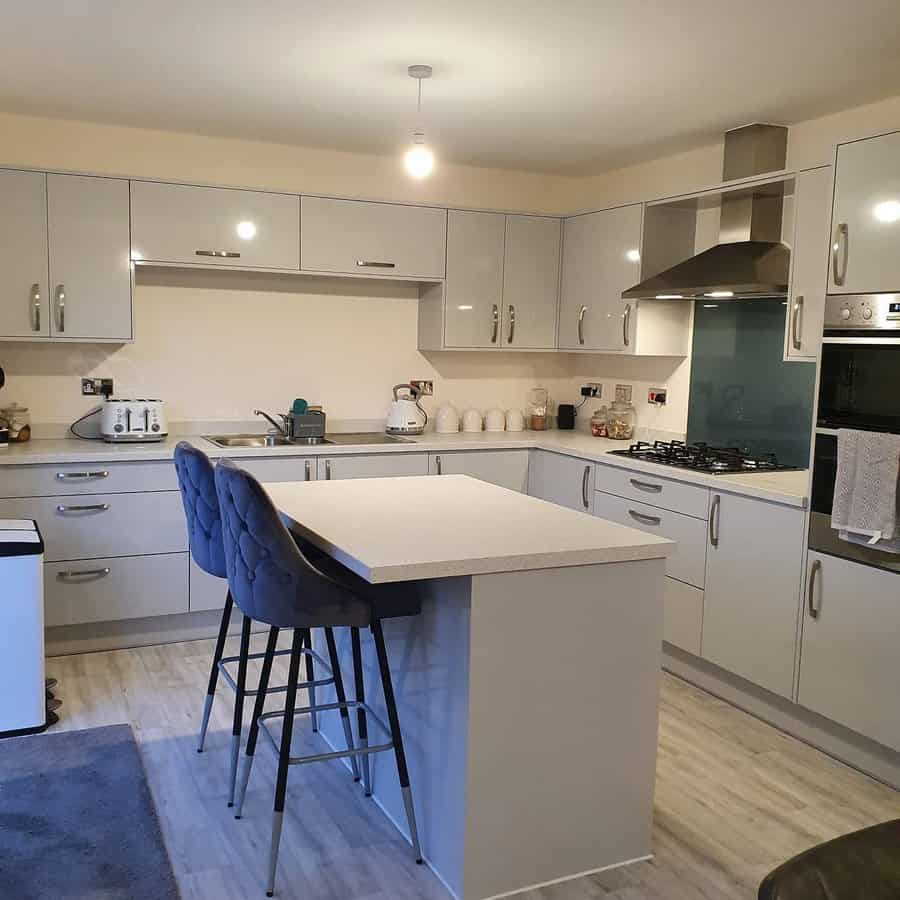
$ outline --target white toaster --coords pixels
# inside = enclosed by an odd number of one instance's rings
[[[168,430],[164,402],[158,399],[128,399],[108,398],[101,407],[100,432],[104,440],[110,442],[126,442],[163,441],[168,435]]]

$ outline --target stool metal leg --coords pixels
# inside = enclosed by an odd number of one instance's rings
[[[239,756],[246,683],[246,678],[252,620],[245,614],[243,618],[235,697],[235,701],[233,722],[228,806],[232,807],[234,802],[238,760]]]
[[[233,600],[230,590],[228,590],[225,601],[211,667],[204,707],[197,751],[199,753],[203,752],[204,745],[216,689],[219,671],[219,662],[222,658],[233,605]]]
[[[325,633],[337,701],[341,704],[340,714],[345,735],[347,749],[353,751],[354,745],[348,710],[346,706],[346,696],[343,684],[339,658],[337,652],[332,628],[324,628]],[[350,759],[354,780],[359,782],[360,776],[356,756],[352,755]]]
[[[416,861],[419,865],[423,862],[420,847],[410,785],[407,765],[399,722],[383,632],[380,620],[375,619],[371,626],[377,654],[387,712],[403,799]]]
[[[313,648],[312,643],[312,633],[310,629],[306,644],[310,652],[306,656],[305,660],[306,666],[306,675],[307,681],[311,683],[315,681],[314,667],[314,663],[312,655]],[[312,683],[308,689],[309,700],[309,704],[312,708],[316,706],[316,688]],[[312,732],[318,732],[318,721],[317,712],[313,709],[311,716]]]
[[[273,820],[270,851],[268,880],[266,895],[271,898],[274,893],[274,885],[285,803],[287,779],[290,760],[292,735],[299,676],[300,658],[304,639],[308,639],[309,629],[295,629],[292,644],[292,649],[287,686],[275,795]]]
[[[354,627],[351,631],[352,652],[355,684],[355,697],[360,706],[357,707],[357,721],[360,749],[368,749],[368,734],[366,712],[362,705],[365,701],[364,675],[362,665],[360,633],[358,628]],[[370,759],[368,754],[363,754],[361,758],[362,773],[365,796],[371,797]]]
[[[271,626],[270,630],[261,671],[246,748],[244,762],[237,795],[235,818],[240,820],[253,761],[259,730],[259,718],[263,711],[279,634],[279,627]]]

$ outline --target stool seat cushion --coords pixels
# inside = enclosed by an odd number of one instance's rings
[[[759,900],[893,900],[900,897],[900,820],[893,820],[849,834],[819,845],[794,857],[774,870],[763,880],[758,893]]]
[[[214,468],[207,455],[183,440],[175,447],[174,460],[179,486],[186,517],[191,555],[198,566],[206,572],[223,579],[227,577],[219,504],[215,485]]]

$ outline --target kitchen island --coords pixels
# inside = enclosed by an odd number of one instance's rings
[[[418,581],[423,600],[422,615],[384,623],[424,857],[455,898],[485,900],[650,856],[665,563],[671,542],[464,476],[443,476],[273,483],[265,486],[290,528],[370,582]],[[403,805],[391,754],[373,756],[373,799],[405,834]],[[370,704],[384,718],[373,646],[364,638],[364,664]],[[343,733],[337,716],[320,720],[322,737],[340,747]],[[349,637],[341,634],[341,664],[351,671]]]

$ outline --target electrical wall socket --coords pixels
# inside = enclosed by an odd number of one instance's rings
[[[109,378],[81,378],[81,392],[83,396],[97,396],[110,397],[113,393],[113,380]]]
[[[589,382],[581,385],[580,392],[581,396],[588,398],[598,398],[602,397],[602,383]]]
[[[623,403],[630,403],[632,399],[632,394],[633,390],[632,385],[617,384],[615,387],[615,401]]]
[[[666,405],[667,400],[667,388],[650,388],[648,391],[648,403],[660,406]]]
[[[434,385],[432,380],[410,380],[410,385],[417,390],[420,395],[425,396],[432,396],[434,392]]]

